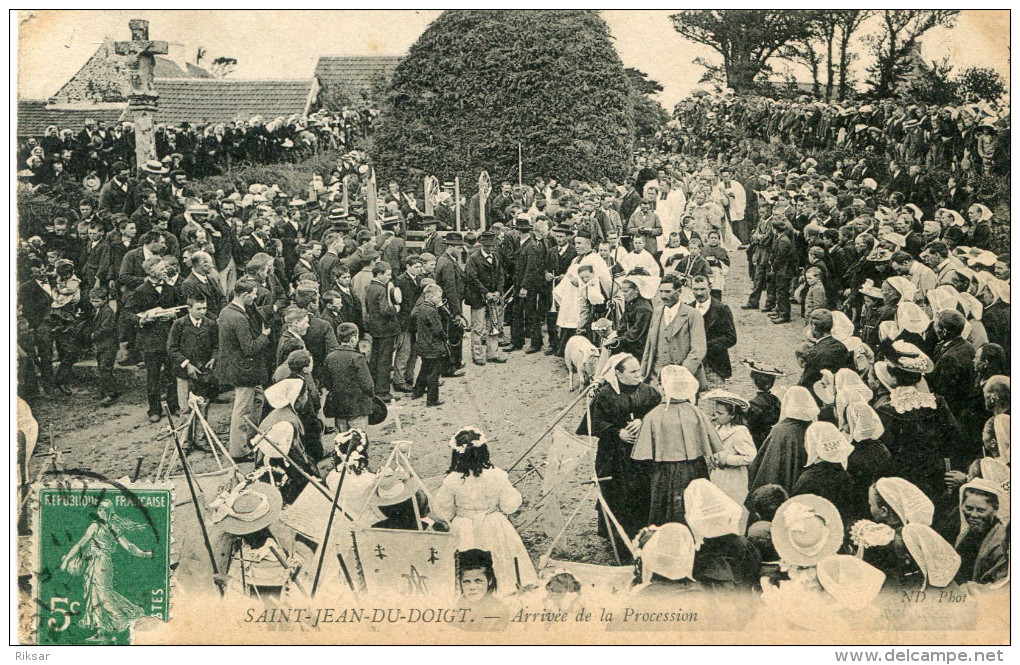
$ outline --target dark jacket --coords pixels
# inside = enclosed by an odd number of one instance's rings
[[[366,301],[365,328],[367,333],[373,337],[392,337],[398,335],[400,331],[397,316],[397,308],[392,302],[388,290],[388,286],[374,279],[367,286],[365,295]]]
[[[412,316],[415,323],[415,352],[423,358],[433,358],[444,357],[447,353],[447,331],[438,308],[431,304],[423,301],[415,307]]]
[[[323,407],[323,413],[326,417],[345,418],[370,415],[373,409],[374,383],[364,355],[355,349],[343,347],[329,354],[324,363],[322,385],[329,391]]]
[[[340,260],[339,256],[330,251],[326,251],[319,260],[318,265],[319,270],[318,279],[320,286],[320,291],[323,293],[328,290],[333,283],[333,270]]]
[[[732,370],[728,349],[734,346],[738,340],[730,308],[716,299],[711,297],[709,308],[704,318],[705,333],[707,346],[707,353],[702,363],[724,378],[731,378]]]
[[[625,303],[624,312],[618,331],[620,342],[618,352],[623,353],[630,353],[641,360],[646,343],[654,307],[648,299],[638,296],[635,300]]]
[[[121,262],[117,276],[117,280],[119,285],[128,289],[129,291],[138,288],[145,280],[146,276],[142,266],[145,258],[143,248],[139,246],[128,251]]]
[[[99,200],[98,211],[102,212],[117,213],[123,212],[128,198],[128,190],[121,187],[112,179],[106,183],[102,187],[99,194]]]
[[[208,316],[203,317],[200,327],[196,327],[190,316],[186,314],[174,321],[171,327],[167,344],[167,351],[176,376],[180,378],[188,378],[187,368],[182,366],[185,360],[200,370],[215,356],[218,349],[219,338],[218,328],[215,320]]]
[[[82,244],[77,259],[77,272],[82,281],[83,289],[90,290],[98,279],[101,285],[105,287],[109,278],[110,270],[110,244],[103,238],[93,247],[91,241],[86,239]]]
[[[165,353],[171,326],[173,322],[173,318],[164,318],[156,319],[144,324],[140,323],[138,319],[139,315],[148,310],[159,307],[164,308],[176,307],[183,304],[179,289],[175,286],[163,285],[162,291],[158,292],[153,284],[147,280],[143,284],[133,291],[129,298],[125,309],[134,325],[138,325],[138,331],[136,341],[136,348],[143,353]]]
[[[447,253],[438,258],[435,270],[435,282],[442,288],[444,297],[450,308],[456,315],[460,315],[465,295],[465,272],[458,262],[452,258]]]
[[[792,277],[796,272],[798,264],[798,257],[796,252],[795,245],[788,232],[782,234],[777,237],[773,245],[771,260],[771,271],[778,279],[780,276],[787,277]]]
[[[545,277],[547,272],[554,272],[550,267],[550,258],[545,244],[541,241],[536,241],[534,237],[529,237],[520,248],[516,258],[515,277],[515,285],[516,289],[541,290],[550,284]]]
[[[218,356],[215,368],[217,378],[223,383],[234,386],[253,386],[260,385],[268,378],[268,373],[266,351],[270,343],[269,337],[262,334],[262,319],[253,306],[252,311],[246,311],[232,302],[223,308],[218,319],[219,344]]]
[[[335,329],[327,319],[311,314],[309,320],[309,326],[303,338],[304,344],[313,357],[313,376],[317,382],[321,379],[321,368],[329,354],[340,348]]]
[[[464,300],[472,309],[484,308],[486,304],[486,293],[496,292],[501,293],[504,280],[504,272],[498,255],[494,252],[490,254],[488,261],[480,251],[471,254],[468,259],[465,273],[466,287],[464,293]]]
[[[820,340],[804,354],[804,368],[798,385],[806,387],[809,391],[813,391],[813,384],[821,378],[821,369],[827,369],[835,374],[841,368],[853,369],[854,365],[852,356],[845,345],[830,335]]]
[[[287,330],[281,334],[277,345],[275,362],[277,366],[283,364],[287,359],[290,353],[296,350],[308,349],[303,339]],[[315,365],[313,361],[313,370]]]
[[[934,370],[928,375],[927,379],[931,392],[944,398],[958,421],[963,419],[969,409],[978,406],[973,403],[972,387],[976,382],[974,363],[975,350],[973,344],[960,337],[941,342],[936,346],[933,358]]]
[[[333,289],[341,296],[341,310],[337,318],[342,322],[348,322],[353,323],[358,326],[360,336],[363,337],[365,333],[365,328],[362,305],[360,300],[353,290],[343,291],[338,288]]]
[[[22,313],[32,329],[37,329],[50,311],[53,299],[47,291],[34,279],[23,281],[18,290],[18,303],[22,308]]]
[[[207,304],[207,315],[215,320],[226,303],[226,300],[217,279],[211,275],[206,277],[206,283],[201,282],[193,271],[181,282],[180,287],[185,303],[190,296],[204,297]]]
[[[115,351],[119,346],[117,319],[117,314],[107,301],[96,312],[93,317],[92,322],[91,337],[96,346],[97,350],[104,349]]]

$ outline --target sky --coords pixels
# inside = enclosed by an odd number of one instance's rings
[[[407,10],[315,11],[266,11],[190,10],[168,11],[110,10],[46,10],[19,12],[18,91],[22,98],[39,99],[53,95],[88,59],[105,37],[129,40],[128,21],[134,17],[150,20],[150,39],[184,43],[188,60],[193,62],[198,46],[206,49],[208,62],[221,55],[239,59],[233,78],[311,78],[319,55],[404,54],[439,12]],[[659,100],[669,109],[696,86],[703,69],[690,63],[698,55],[721,62],[721,57],[708,48],[686,40],[673,30],[668,10],[602,10],[624,65],[638,68],[665,86]],[[971,66],[991,66],[1009,78],[1009,13],[1002,11],[964,11],[954,29],[934,29],[923,39],[922,56],[929,61],[948,55],[958,71]],[[810,80],[804,70],[793,70],[799,79]]]

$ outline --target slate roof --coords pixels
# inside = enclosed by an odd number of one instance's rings
[[[60,129],[69,128],[76,133],[82,130],[86,119],[93,118],[103,127],[117,122],[125,109],[127,103],[61,105],[47,106],[47,100],[19,100],[17,107],[17,136],[42,138],[48,125],[55,125]]]
[[[255,115],[260,115],[267,121],[278,116],[288,117],[293,114],[306,115],[317,90],[315,79],[173,79],[156,79],[155,88],[160,94],[156,122],[175,125],[186,121],[193,124],[203,124],[211,122],[227,122],[239,119],[248,119]]]
[[[391,78],[395,69],[404,56],[320,56],[314,73],[323,89],[332,91],[338,90],[347,95],[351,96],[370,86],[377,80],[381,79],[387,81]]]

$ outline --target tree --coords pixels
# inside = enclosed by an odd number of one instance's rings
[[[817,98],[821,97],[820,71],[823,54],[819,48],[822,25],[812,22],[809,33],[805,38],[794,41],[782,47],[779,53],[779,57],[790,62],[807,67],[811,74],[812,80],[812,95]]]
[[[869,96],[875,98],[887,98],[893,95],[897,86],[910,76],[917,60],[916,53],[919,48],[919,38],[934,27],[953,27],[959,14],[959,10],[887,10],[881,11],[882,25],[878,33],[868,36],[876,61],[868,70],[870,77],[868,82],[871,87]]]
[[[517,180],[518,143],[523,146],[523,170],[529,176],[593,179],[623,177],[628,167],[633,147],[632,88],[603,19],[592,10],[539,11],[521,10],[499,12],[467,10],[445,12],[432,22],[396,68],[383,103],[374,139],[377,171],[402,181],[431,173],[448,180],[459,174],[463,183],[474,182],[483,168],[494,180]]]
[[[806,39],[810,34],[814,13],[810,11],[760,10],[683,10],[670,16],[675,30],[686,38],[714,49],[723,57],[723,68],[728,86],[738,91],[753,91],[755,78],[760,74],[772,72],[768,61],[777,56],[782,48],[793,41]]]
[[[648,78],[647,74],[633,67],[624,69],[632,88],[631,100],[632,102],[636,140],[650,137],[660,130],[669,119],[669,115],[655,96],[664,89],[658,81]]]
[[[224,78],[233,72],[238,62],[236,58],[221,56],[212,60],[212,64],[210,71],[215,78]]]
[[[998,101],[1006,91],[1005,80],[999,72],[991,68],[985,67],[971,67],[962,71],[954,80],[958,89],[958,93],[964,102],[991,102]]]
[[[940,61],[932,61],[929,65],[925,63],[920,66],[920,71],[898,89],[897,96],[903,100],[911,103],[944,105],[959,103],[958,84],[949,78],[952,70],[952,66],[947,55]]]
[[[850,81],[848,77],[849,66],[857,57],[849,48],[853,36],[865,21],[874,14],[874,10],[852,10],[831,10],[838,28],[839,35],[838,48],[838,70],[839,79],[837,89],[838,99],[841,101],[846,99]]]

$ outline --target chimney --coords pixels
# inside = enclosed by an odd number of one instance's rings
[[[187,74],[187,59],[185,55],[185,48],[182,43],[170,42],[168,44],[168,52],[165,57],[173,62],[183,71]]]

